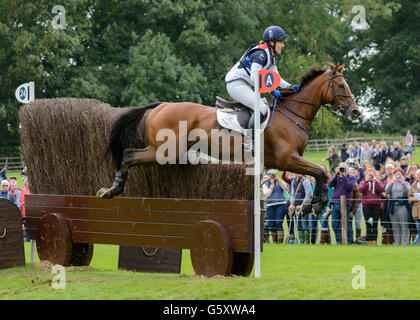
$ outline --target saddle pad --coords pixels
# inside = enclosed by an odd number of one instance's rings
[[[224,111],[217,108],[216,107],[217,119],[219,124],[224,128],[238,132],[242,133],[243,135],[245,132],[245,128],[241,125],[239,121],[236,113],[228,112],[224,112]],[[264,130],[266,127],[270,117],[270,111],[269,109],[266,115],[264,121],[261,125],[261,130]]]

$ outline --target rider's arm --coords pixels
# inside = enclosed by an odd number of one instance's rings
[[[255,82],[255,72],[261,70],[266,63],[267,63],[267,59],[266,54],[264,50],[256,50],[256,51],[252,53],[249,55],[249,59],[251,62],[250,79],[252,84],[256,83]]]
[[[286,88],[292,85],[290,84],[282,78],[280,76],[281,80],[279,87],[282,88]],[[270,68],[270,70],[272,70],[276,72],[278,75],[279,73],[279,72],[276,64],[273,64]]]

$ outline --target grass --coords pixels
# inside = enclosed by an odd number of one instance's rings
[[[208,279],[194,276],[188,250],[183,251],[181,274],[165,274],[135,273],[127,271],[117,270],[118,246],[95,245],[94,258],[89,269],[66,272],[66,288],[62,290],[52,289],[51,282],[55,274],[40,269],[29,263],[25,266],[0,271],[0,299],[153,299],[172,300],[243,299],[248,300],[275,299],[419,299],[420,276],[417,270],[419,253],[417,247],[363,246],[280,245],[270,244],[264,246],[262,257],[262,278],[256,279],[252,276],[248,278],[218,277]],[[360,273],[352,274],[352,267],[362,265],[366,272],[366,288],[357,290],[352,288],[352,279]],[[25,247],[27,261],[29,261],[29,243]]]

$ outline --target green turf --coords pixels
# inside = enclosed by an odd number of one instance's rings
[[[208,279],[194,276],[188,250],[184,250],[183,255],[181,274],[163,274],[137,273],[117,270],[118,250],[117,246],[95,245],[95,253],[92,263],[93,269],[66,272],[66,288],[62,290],[52,289],[51,282],[55,274],[41,270],[30,263],[25,266],[0,271],[0,299],[182,299],[355,299],[420,299],[419,287],[420,281],[418,270],[419,249],[414,247],[375,246],[297,245],[264,245],[264,251],[261,256],[262,262],[262,275],[260,279],[249,278],[219,277]],[[352,279],[360,274],[352,274],[352,268],[359,265],[364,267],[366,272],[366,288],[357,290],[352,287]],[[26,257],[29,262],[29,244],[26,244]]]

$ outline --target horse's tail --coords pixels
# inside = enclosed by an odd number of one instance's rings
[[[140,145],[140,149],[146,147],[145,143],[142,137],[140,137],[137,128],[146,111],[154,108],[161,104],[161,102],[155,102],[142,107],[130,108],[125,112],[116,118],[116,119],[113,123],[110,135],[106,149],[105,148],[104,158],[111,152],[115,165],[119,171],[123,156],[123,150],[129,145],[134,145],[132,144]]]

